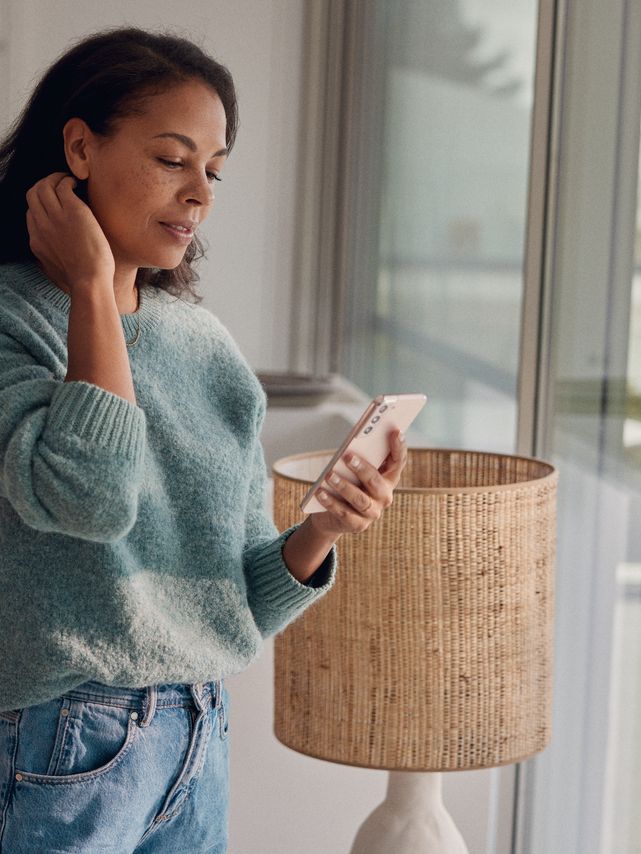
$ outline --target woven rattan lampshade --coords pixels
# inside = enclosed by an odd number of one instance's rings
[[[372,768],[435,771],[486,768],[519,761],[544,749],[551,737],[554,566],[556,539],[556,469],[544,460],[476,451],[412,448],[391,506],[365,532],[343,536],[338,543],[339,569],[334,587],[275,638],[275,736],[296,751],[329,761]],[[283,458],[273,465],[275,522],[281,531],[305,517],[298,504],[334,452],[320,451]]]

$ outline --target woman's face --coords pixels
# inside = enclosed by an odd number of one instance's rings
[[[98,137],[89,131],[86,150],[87,192],[90,206],[108,240],[118,267],[152,267],[172,269],[179,265],[197,227],[210,213],[214,199],[214,185],[226,158],[226,119],[223,105],[217,93],[200,81],[191,81],[172,87],[167,92],[147,98],[141,115],[128,116],[117,123],[115,132],[109,137]]]

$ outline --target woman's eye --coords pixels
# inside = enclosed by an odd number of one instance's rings
[[[159,157],[158,160],[169,167],[179,167],[183,165],[181,162],[167,160]],[[207,177],[209,182],[215,181],[221,181],[224,180],[212,172],[207,172]]]

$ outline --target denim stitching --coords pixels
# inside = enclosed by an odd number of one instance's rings
[[[18,769],[14,769],[25,781],[36,783],[41,786],[54,785],[67,785],[80,784],[102,776],[118,766],[129,752],[136,741],[135,737],[136,727],[134,720],[130,718],[128,722],[128,730],[126,740],[118,754],[108,763],[95,771],[72,774],[59,777],[31,773]]]
[[[121,708],[138,709],[141,702],[132,697],[118,696],[114,697],[86,692],[71,691],[66,693],[59,699],[68,698],[96,704]],[[157,699],[156,707],[171,708],[183,708],[188,707],[193,701],[192,696],[183,698],[181,701],[163,700]],[[208,696],[212,697],[212,690],[209,684],[203,687],[203,700]],[[143,703],[145,702],[146,696],[142,696]]]
[[[18,709],[18,716],[14,722],[15,726],[12,741],[12,752],[10,766],[10,779],[7,783],[6,799],[0,817],[0,852],[2,849],[2,841],[7,822],[7,817],[13,796],[16,783],[15,772],[15,766],[18,748],[18,725],[21,718],[21,711]]]
[[[49,763],[44,776],[53,776],[57,775],[64,751],[66,745],[68,730],[70,723],[70,718],[73,714],[72,701],[63,698],[58,711],[58,721],[54,743]],[[67,709],[68,714],[62,716],[63,709]]]

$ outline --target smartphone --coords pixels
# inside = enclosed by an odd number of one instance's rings
[[[327,510],[314,495],[319,488],[333,495],[340,495],[323,481],[333,468],[339,475],[357,485],[361,483],[359,478],[345,463],[342,458],[347,451],[355,453],[378,469],[382,464],[390,452],[390,434],[397,429],[405,432],[421,410],[427,401],[426,395],[419,393],[381,394],[372,400],[345,439],[309,490],[300,504],[300,508],[306,513],[323,512]]]

